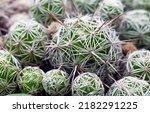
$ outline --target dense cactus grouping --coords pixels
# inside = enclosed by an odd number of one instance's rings
[[[10,19],[9,23],[3,29],[1,26],[5,22],[6,16],[0,23],[0,95],[15,96],[73,96],[150,96],[150,19],[150,0],[32,0],[31,5],[28,11],[26,11],[27,15],[23,16],[19,14]],[[7,33],[6,27],[10,26],[10,27]],[[4,32],[6,36],[1,36]]]
[[[117,35],[115,31],[108,27],[103,27],[103,22],[97,19],[98,18],[92,19],[92,18],[88,16],[84,16],[79,19],[78,18],[66,20],[64,26],[61,27],[56,34],[54,34],[53,38],[48,46],[47,52],[48,56],[49,57],[51,62],[54,67],[59,67],[63,66],[67,68],[73,68],[73,70],[76,66],[80,71],[86,71],[86,70],[90,71],[95,70],[97,66],[105,63],[105,61],[109,61],[112,62],[118,58],[121,52],[120,47],[120,42]]]

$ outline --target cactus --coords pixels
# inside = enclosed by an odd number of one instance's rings
[[[104,88],[102,83],[100,79],[96,74],[87,72],[85,73],[84,73],[75,78],[75,79],[72,84],[72,95],[77,96],[103,96],[104,94]]]
[[[45,74],[42,70],[37,67],[33,67],[27,66],[29,67],[25,67],[21,72],[21,74],[18,78],[18,81],[19,87],[22,93],[30,94],[35,95],[36,95],[42,91],[43,91],[42,80],[45,75]]]
[[[18,61],[12,54],[5,50],[0,50],[0,95],[5,95],[13,93],[16,89],[17,85],[16,82],[16,78],[19,73],[20,69],[21,68],[19,63]]]
[[[96,10],[98,8],[99,2],[102,0],[75,0],[75,2],[79,12],[83,14],[93,14]]]
[[[146,50],[139,50],[134,52],[130,54],[129,55],[127,61],[127,69],[129,73],[133,76],[139,77],[141,79],[150,81],[150,59],[149,61],[150,55],[150,51]]]
[[[97,13],[105,20],[110,20],[119,15],[123,14],[124,10],[124,7],[121,1],[119,0],[104,0],[100,2],[99,7],[99,8],[96,13]]]
[[[122,18],[121,25],[120,23],[119,31],[121,32],[122,36],[121,36],[124,41],[124,39],[129,40],[133,40],[137,45],[137,46],[141,48],[141,47],[145,47],[149,46],[150,40],[150,27],[149,23],[150,19],[150,12],[149,12],[145,10],[139,9],[141,10],[133,10],[126,13]]]
[[[65,72],[59,69],[53,69],[55,70],[51,70],[47,72],[42,81],[43,86],[46,92],[51,95],[53,96],[57,96],[61,95],[62,96],[68,93],[70,88],[70,82],[69,84],[70,79],[69,75]]]
[[[53,18],[48,14],[51,13],[57,17],[59,19],[63,19],[64,10],[62,0],[34,0],[34,2],[33,2],[31,7],[30,10],[31,13],[36,20],[46,26],[46,27],[50,25],[50,24],[53,20]]]
[[[115,31],[105,25],[103,27],[103,22],[98,20],[99,19],[94,19],[88,16],[84,16],[84,17],[72,19],[69,19],[65,21],[65,25],[61,27],[57,33],[53,35],[53,37],[49,46],[47,49],[47,55],[51,62],[53,66],[59,67],[63,66],[67,68],[71,68],[73,69],[76,67],[83,72],[89,71],[90,72],[94,72],[97,67],[98,66],[105,63],[105,61],[112,62],[119,58],[122,51],[120,49],[120,42],[117,35]]]
[[[127,11],[129,9],[145,9],[150,10],[150,1],[148,0],[122,0],[122,1],[126,6]]]
[[[26,65],[38,65],[41,61],[44,55],[44,51],[45,41],[44,41],[47,37],[47,30],[40,24],[35,21],[31,20],[22,21],[15,22],[13,26],[11,26],[6,43],[6,46],[9,51],[11,51],[12,54],[20,60],[21,64]]]
[[[120,80],[115,82],[110,88],[108,92],[108,95],[111,96],[150,96],[150,85],[145,81],[137,79],[139,78],[130,77],[126,77]]]

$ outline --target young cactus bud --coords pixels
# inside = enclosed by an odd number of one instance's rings
[[[139,50],[134,52],[130,54],[129,55],[127,61],[127,69],[129,73],[133,76],[140,77],[138,78],[143,79],[149,81],[150,81],[150,51],[146,50]]]
[[[69,75],[65,72],[61,70],[57,69],[53,69],[55,70],[48,71],[46,74],[46,76],[44,76],[42,83],[44,88],[47,93],[53,96],[60,96],[58,95],[62,96],[68,93],[68,92],[70,88],[70,82],[69,84],[70,79]]]
[[[124,11],[124,7],[121,1],[119,0],[104,0],[100,2],[99,7],[99,8],[96,13],[97,13],[105,20],[110,20],[116,17],[117,16],[121,15],[121,13],[122,15]]]
[[[50,24],[53,20],[54,18],[49,15],[49,13],[50,13],[55,16],[59,19],[63,19],[64,10],[62,0],[34,0],[34,2],[33,2],[31,7],[30,10],[31,13],[36,20],[46,26],[46,27],[50,25]]]
[[[79,13],[86,14],[93,14],[96,10],[99,4],[99,2],[102,0],[75,0],[76,5],[78,9]]]
[[[20,60],[21,64],[26,65],[36,65],[40,63],[44,55],[44,52],[45,40],[48,36],[47,34],[47,30],[40,24],[35,21],[31,20],[28,20],[24,21],[20,21],[16,22],[13,26],[11,26],[6,43],[6,46],[9,51],[11,51],[12,54]]]
[[[17,59],[11,54],[8,51],[4,50],[0,50],[0,95],[5,95],[13,93],[16,89],[16,78],[19,73],[20,69],[20,65]]]
[[[27,66],[29,67],[25,67],[21,72],[21,74],[18,78],[18,82],[21,92],[24,93],[29,94],[36,95],[42,91],[43,91],[42,80],[45,75],[45,74],[42,70],[37,67],[33,67]]]
[[[108,92],[108,95],[111,96],[150,96],[150,85],[145,81],[137,79],[139,78],[130,77],[126,77],[120,80],[115,82],[110,88]]]
[[[104,94],[104,88],[102,83],[100,79],[96,74],[87,72],[85,73],[84,73],[75,78],[75,79],[72,84],[72,95],[77,96],[103,96]]]
[[[134,43],[136,43],[138,47],[145,47],[149,46],[150,40],[150,24],[149,26],[150,18],[150,12],[149,12],[145,10],[139,9],[141,10],[133,10],[128,12],[124,15],[123,15],[119,29],[119,32],[121,32],[122,38],[123,39],[128,40],[132,40],[136,42]]]

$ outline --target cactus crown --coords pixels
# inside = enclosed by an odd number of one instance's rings
[[[19,86],[20,88],[23,93],[31,94],[35,95],[39,93],[43,90],[42,83],[43,76],[45,76],[45,74],[42,70],[37,67],[33,67],[27,66],[29,67],[25,67],[21,72],[21,77],[20,75],[18,80]]]
[[[104,92],[104,88],[102,83],[100,79],[97,75],[92,73],[87,72],[85,73],[84,73],[75,78],[75,79],[72,84],[72,91],[73,95],[78,96],[97,96],[95,95],[103,96]]]
[[[150,87],[148,83],[145,81],[137,79],[139,78],[130,77],[126,77],[120,80],[115,82],[110,88],[108,92],[108,95],[111,96],[150,96]]]
[[[139,50],[134,52],[130,54],[129,54],[127,62],[127,69],[130,74],[131,72],[131,75],[138,77],[145,80],[150,80],[150,58],[149,60],[150,56],[150,51],[146,50]]]
[[[16,57],[19,58],[20,62],[24,65],[28,65],[29,64],[33,65],[34,64],[38,64],[41,59],[42,57],[43,59],[44,52],[44,48],[41,47],[45,46],[45,40],[47,36],[47,30],[40,24],[35,21],[31,20],[28,20],[24,21],[19,21],[13,24],[15,25],[11,26],[8,36],[6,44],[7,49]]]

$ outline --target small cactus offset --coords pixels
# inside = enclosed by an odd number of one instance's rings
[[[6,46],[9,51],[11,51],[12,54],[20,60],[21,64],[26,65],[38,65],[41,61],[44,56],[44,52],[45,40],[47,37],[47,30],[40,24],[35,21],[31,20],[22,21],[15,22],[13,26],[11,26],[6,43]]]
[[[147,82],[143,80],[139,80],[138,78],[130,77],[126,77],[120,80],[115,82],[110,88],[108,92],[108,95],[111,96],[150,96],[150,86]]]
[[[79,70],[93,72],[92,70],[96,70],[97,66],[105,63],[105,61],[113,62],[114,61],[120,57],[120,53],[122,52],[120,49],[120,42],[117,35],[116,36],[116,32],[107,26],[102,26],[103,22],[98,20],[97,18],[93,19],[92,18],[88,16],[84,16],[84,17],[72,19],[69,19],[65,21],[65,25],[61,27],[61,29],[55,34],[54,34],[52,39],[47,50],[48,58],[49,56],[51,64],[57,67],[64,66],[67,68],[71,68],[73,69],[77,66]]]
[[[72,84],[72,95],[77,96],[103,96],[104,94],[104,88],[102,83],[100,79],[96,74],[87,72],[85,73],[84,73],[80,75],[77,76],[79,77],[76,77]]]
[[[121,32],[121,38],[126,40],[133,40],[137,45],[137,46],[141,48],[142,47],[146,47],[148,46],[149,48],[150,38],[150,24],[149,26],[150,18],[150,12],[149,12],[145,10],[140,9],[138,10],[133,10],[128,12],[124,15],[123,15],[121,23],[119,28],[119,32]]]
[[[127,61],[127,69],[129,73],[133,76],[140,77],[138,78],[143,79],[149,81],[150,81],[150,51],[146,50],[139,50],[134,52],[130,54],[129,55]]]
[[[56,96],[63,96],[67,94],[69,92],[70,88],[70,79],[69,75],[65,72],[59,69],[55,69],[48,71],[44,77],[42,81],[43,86],[45,90],[49,95]]]
[[[121,15],[121,13],[122,15],[124,11],[124,7],[121,1],[122,0],[104,0],[100,2],[99,7],[99,8],[96,13],[100,15],[104,20],[110,20],[116,17],[117,16]]]
[[[5,95],[13,93],[16,89],[17,85],[16,82],[16,78],[19,73],[20,69],[20,65],[18,61],[12,54],[5,50],[0,50],[0,95]]]
[[[37,67],[33,67],[27,66],[29,67],[25,67],[21,72],[20,76],[18,76],[18,84],[20,89],[22,93],[36,95],[42,91],[43,91],[42,81],[44,76],[45,76],[45,74],[42,70]]]
[[[34,2],[33,2],[31,7],[30,10],[31,13],[36,20],[46,26],[46,27],[50,25],[50,24],[53,20],[55,18],[53,18],[48,14],[50,13],[55,16],[59,19],[63,19],[64,10],[63,6],[63,2],[62,1],[64,0],[34,0]]]
[[[79,13],[86,14],[93,14],[95,12],[98,7],[99,3],[101,0],[74,0],[78,9]]]

